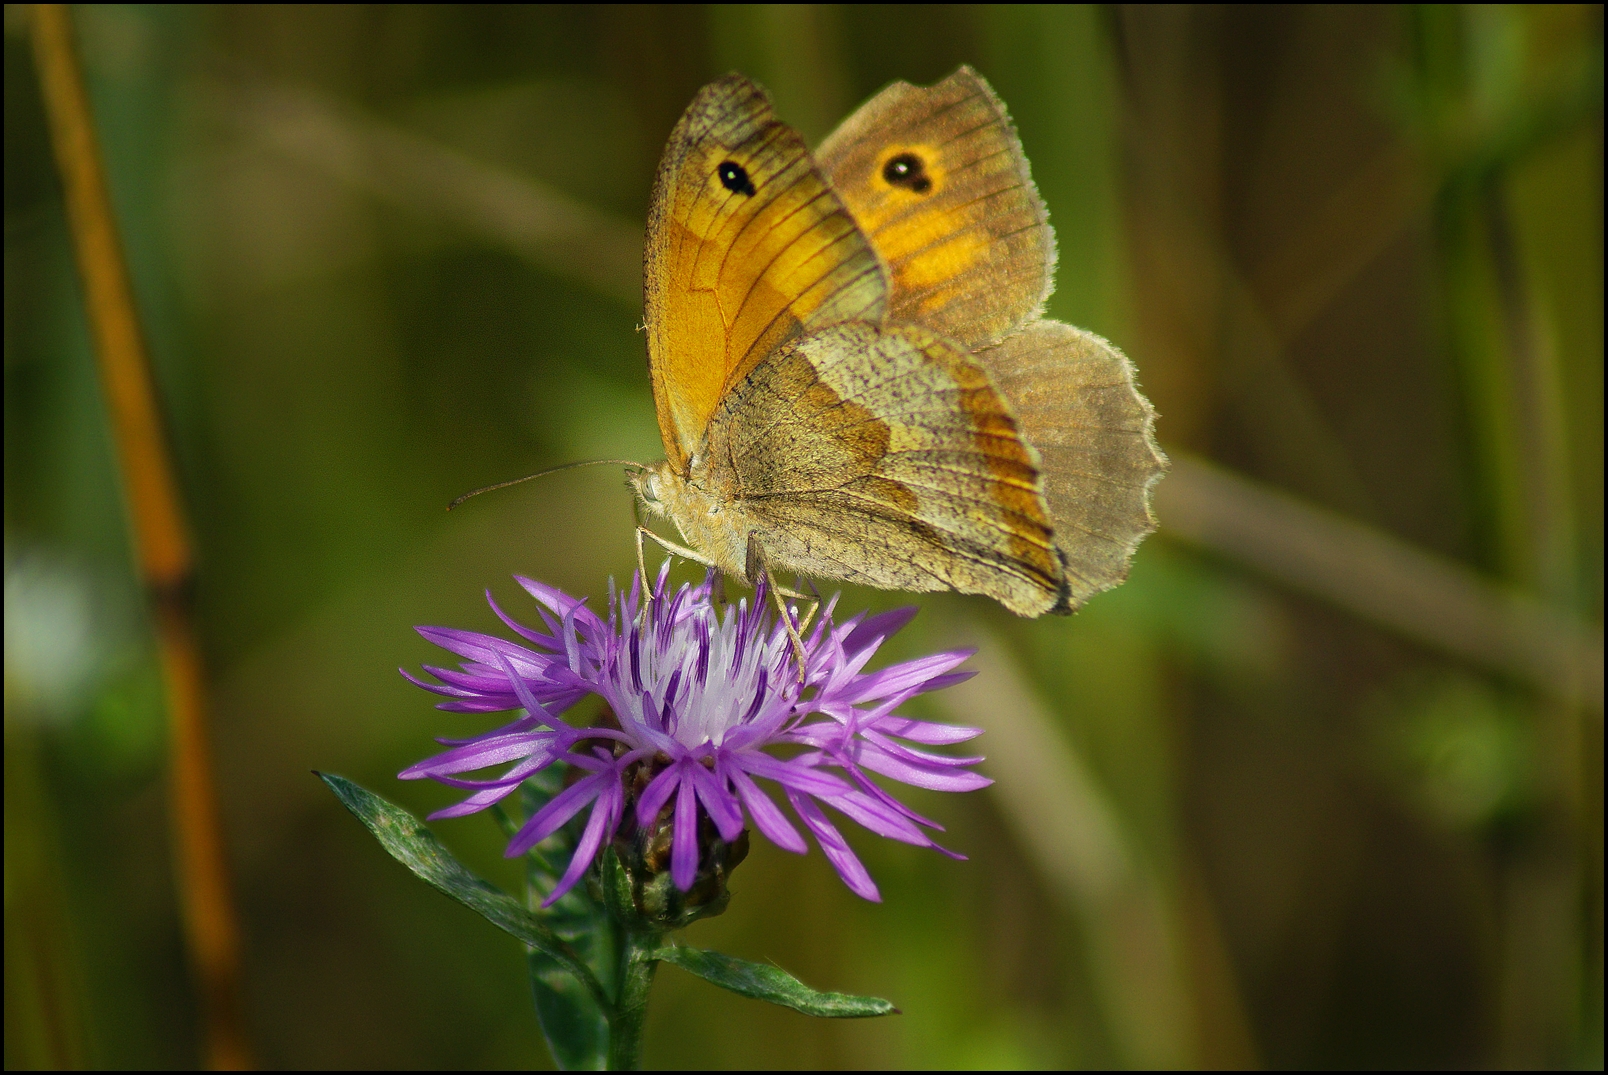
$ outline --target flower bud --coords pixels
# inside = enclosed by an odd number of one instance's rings
[[[674,830],[673,803],[665,805],[651,825],[643,827],[636,822],[635,800],[667,759],[655,759],[658,765],[639,764],[628,777],[624,820],[612,844],[630,885],[632,904],[645,924],[659,930],[679,929],[699,919],[723,913],[731,897],[726,885],[730,873],[746,856],[750,847],[747,827],[732,842],[724,841],[700,802],[696,812],[698,863],[694,881],[685,892],[673,883],[670,870]]]

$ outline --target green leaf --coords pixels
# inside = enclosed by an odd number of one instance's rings
[[[651,952],[651,958],[674,964],[720,987],[741,995],[788,1007],[808,1015],[832,1018],[853,1018],[885,1015],[899,1011],[884,999],[812,990],[787,973],[773,966],[750,962],[716,952],[687,947],[667,947]]]
[[[610,1038],[609,1014],[560,962],[538,949],[528,950],[528,966],[538,1020],[554,1060],[563,1070],[601,1070],[606,1068]],[[617,943],[616,928],[599,905],[579,884],[550,908],[537,912],[607,982]],[[575,823],[563,827],[538,845],[526,858],[529,895],[532,901],[551,891],[570,860],[580,829]],[[525,817],[532,817],[563,786],[555,766],[527,780],[520,791]]]
[[[536,948],[529,948],[527,958],[537,1015],[545,1039],[556,1064],[563,1070],[605,1070],[609,1044],[609,1020],[597,1000],[562,963]]]
[[[609,1003],[595,975],[567,942],[510,896],[470,872],[450,854],[421,822],[408,812],[344,778],[330,774],[316,773],[379,841],[386,851],[426,882],[551,959],[579,981],[600,1006]]]

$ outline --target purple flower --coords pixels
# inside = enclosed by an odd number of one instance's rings
[[[763,584],[754,597],[718,612],[711,601],[712,578],[669,594],[661,570],[644,623],[637,623],[642,580],[635,575],[628,595],[611,592],[607,621],[556,588],[516,575],[519,584],[538,601],[545,632],[518,624],[489,599],[499,618],[531,646],[469,631],[421,626],[421,635],[464,659],[458,670],[425,666],[438,684],[402,674],[425,689],[450,699],[438,708],[465,713],[523,710],[523,715],[503,727],[468,740],[439,740],[452,748],[402,771],[401,779],[431,778],[472,792],[464,801],[430,815],[432,819],[473,814],[512,793],[527,776],[558,762],[582,772],[526,822],[507,847],[507,857],[521,856],[589,805],[591,814],[565,874],[543,904],[550,905],[576,883],[599,852],[631,819],[642,828],[671,819],[670,877],[684,893],[697,872],[699,813],[711,820],[722,841],[737,841],[748,819],[776,845],[797,853],[807,851],[805,840],[759,781],[773,782],[852,892],[879,901],[875,883],[820,806],[826,804],[877,834],[948,853],[921,830],[942,828],[905,807],[870,778],[871,773],[923,788],[970,791],[992,782],[969,768],[982,758],[944,756],[909,745],[946,746],[973,739],[981,730],[907,719],[894,712],[910,697],[962,681],[973,673],[953,671],[971,651],[942,652],[869,673],[862,671],[881,643],[913,618],[914,607],[833,623],[833,598],[805,640],[805,673],[802,685],[787,629],[767,612]],[[558,717],[589,693],[603,699],[615,720],[585,729]],[[508,768],[492,779],[468,779],[460,775],[498,764]]]

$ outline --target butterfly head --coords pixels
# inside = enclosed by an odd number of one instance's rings
[[[675,474],[668,460],[663,460],[628,473],[628,482],[644,510],[653,516],[666,516],[669,512],[669,504],[677,499],[677,494],[684,483],[680,476]]]
[[[666,517],[678,523],[699,516],[720,516],[722,506],[718,498],[710,496],[698,479],[696,470],[689,474],[681,474],[668,459],[656,463],[643,465],[629,475],[628,480],[644,509],[652,515]],[[697,460],[692,461],[695,469]]]
[[[668,460],[644,466],[629,476],[629,482],[646,514],[670,520],[699,555],[699,561],[717,567],[733,577],[746,577],[747,539],[755,524],[749,516],[708,482],[708,475],[700,473],[695,456],[690,473],[683,474]]]

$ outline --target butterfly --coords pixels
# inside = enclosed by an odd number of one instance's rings
[[[666,549],[750,582],[784,572],[893,590],[983,593],[1021,616],[1072,612],[1096,593],[1121,583],[1138,542],[1155,528],[1149,492],[1168,464],[1153,437],[1154,415],[1124,354],[1099,336],[1041,316],[1057,263],[1053,232],[1006,108],[981,76],[965,66],[930,88],[897,81],[863,104],[812,154],[797,131],[777,120],[765,89],[735,73],[703,87],[674,127],[657,173],[647,228],[644,283],[648,363],[666,459],[633,471],[630,481],[646,514],[673,522],[685,545],[638,527]]]

